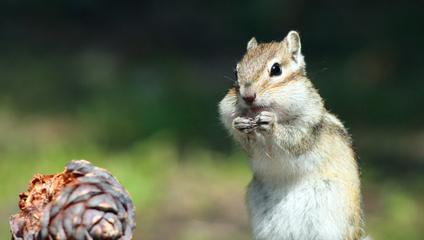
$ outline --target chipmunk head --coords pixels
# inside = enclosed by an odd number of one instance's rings
[[[247,51],[243,58],[237,65],[235,71],[237,80],[235,88],[238,96],[238,106],[253,113],[265,110],[280,110],[286,112],[302,106],[296,106],[303,103],[305,98],[309,98],[308,88],[313,88],[311,83],[305,78],[305,65],[304,58],[301,52],[301,44],[299,34],[295,31],[290,31],[284,39],[280,42],[258,43],[254,37],[247,43]]]

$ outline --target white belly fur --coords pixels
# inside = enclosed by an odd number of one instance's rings
[[[341,195],[343,191],[335,184],[324,179],[320,179],[315,176],[298,182],[287,185],[280,184],[274,185],[264,184],[256,180],[251,181],[247,195],[247,202],[250,213],[251,223],[254,238],[258,240],[283,240],[287,239],[296,240],[306,239],[327,240],[334,240],[343,239],[348,227],[347,218],[345,211],[346,207]]]

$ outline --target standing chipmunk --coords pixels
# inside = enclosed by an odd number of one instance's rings
[[[247,204],[254,240],[299,240],[303,239],[330,240],[360,240],[363,234],[362,225],[360,182],[357,163],[351,145],[351,139],[345,128],[338,118],[326,110],[322,99],[306,75],[304,58],[302,54],[299,34],[292,30],[281,42],[259,43],[253,38],[247,43],[247,52],[236,67],[236,84],[229,91],[219,105],[221,120],[230,133],[248,154],[253,175],[247,191]]]

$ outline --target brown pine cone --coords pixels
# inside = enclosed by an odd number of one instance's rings
[[[64,172],[52,175],[35,175],[31,181],[27,192],[20,194],[19,206],[21,211],[10,218],[10,225],[13,240],[63,240],[67,239],[80,240],[127,240],[132,239],[132,233],[135,227],[135,217],[133,204],[127,192],[111,174],[105,170],[94,166],[89,162],[82,160],[68,162]]]

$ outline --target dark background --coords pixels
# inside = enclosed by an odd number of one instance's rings
[[[32,174],[37,172],[48,173],[61,171],[65,162],[75,158],[85,158],[111,170],[133,195],[140,210],[137,239],[144,234],[145,239],[236,239],[249,239],[242,199],[243,189],[250,177],[245,158],[218,122],[217,104],[232,84],[233,68],[244,53],[247,41],[254,36],[261,42],[283,39],[289,30],[300,31],[309,76],[320,91],[328,108],[343,120],[353,136],[362,169],[365,209],[369,220],[368,229],[376,239],[420,239],[423,235],[422,227],[424,151],[424,61],[423,3],[418,1],[210,1],[142,1],[135,3],[116,1],[1,1],[0,6],[0,178],[5,195],[0,200],[0,216],[4,219],[17,210],[17,194],[24,189]],[[0,229],[8,236],[6,222]]]

